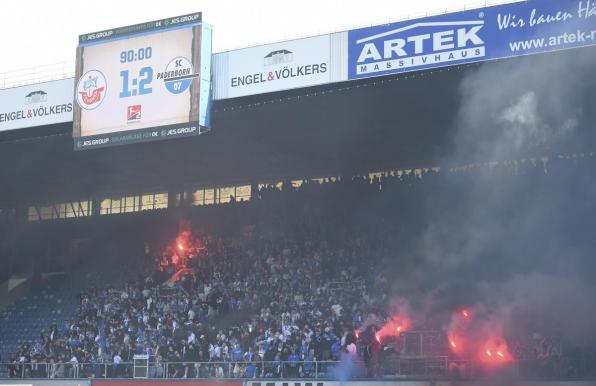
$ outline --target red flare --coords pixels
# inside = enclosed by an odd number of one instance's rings
[[[465,309],[461,311],[462,316],[466,318],[469,318],[470,314],[468,310],[466,309]]]
[[[380,336],[377,334],[375,334],[375,337],[379,344],[380,342],[381,344]]]
[[[181,244],[179,242],[177,246],[180,251],[183,251],[184,250],[184,246]]]
[[[450,344],[454,349],[457,348],[457,343],[456,345],[455,341],[451,340],[450,343]]]
[[[481,355],[481,360],[485,365],[492,366],[503,366],[514,361],[514,359],[509,350],[506,342],[503,338],[496,336],[498,337],[493,337],[487,340],[483,347],[484,352]]]
[[[377,333],[380,339],[384,339],[386,337],[399,337],[403,333],[409,330],[411,325],[411,321],[407,317],[401,316],[397,316],[392,317],[384,326],[383,325]]]

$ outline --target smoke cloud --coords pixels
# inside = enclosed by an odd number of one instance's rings
[[[453,123],[455,134],[441,161],[443,169],[470,164],[473,171],[448,174],[446,179],[425,194],[423,211],[424,226],[408,254],[409,269],[402,269],[394,287],[395,296],[405,296],[424,306],[425,319],[445,320],[443,328],[448,335],[457,335],[463,326],[452,313],[467,306],[475,315],[475,322],[465,327],[477,342],[493,333],[512,338],[547,336],[561,339],[568,345],[587,345],[596,338],[596,285],[592,277],[596,267],[592,259],[596,244],[589,230],[595,227],[593,194],[596,190],[596,180],[591,168],[570,162],[564,169],[551,171],[552,160],[561,152],[582,152],[593,148],[589,99],[593,100],[594,81],[590,75],[596,67],[596,55],[592,49],[548,56],[527,58],[481,65],[463,80],[458,91],[461,103],[457,118]]]

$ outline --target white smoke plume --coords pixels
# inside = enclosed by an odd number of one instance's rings
[[[475,331],[489,329],[509,337],[546,334],[560,338],[569,344],[584,344],[596,338],[596,284],[589,272],[596,273],[596,264],[592,260],[596,244],[587,231],[596,221],[590,213],[596,213],[596,205],[589,197],[596,189],[596,176],[571,165],[558,175],[548,175],[548,166],[525,176],[523,169],[556,156],[558,149],[576,149],[594,148],[591,122],[586,119],[586,107],[593,96],[594,81],[589,80],[596,65],[596,51],[585,50],[481,65],[464,78],[459,90],[461,102],[452,143],[441,161],[446,167],[478,163],[498,163],[499,167],[487,167],[460,175],[454,173],[439,190],[427,194],[423,213],[426,225],[417,240],[408,261],[417,261],[403,274],[405,279],[396,281],[395,291],[401,296],[418,286],[411,298],[423,298],[430,318],[446,320],[443,326],[446,331],[453,331],[453,323],[447,315],[467,305],[478,315]]]

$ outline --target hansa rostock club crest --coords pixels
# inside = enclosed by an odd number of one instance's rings
[[[79,80],[77,86],[77,102],[82,109],[89,110],[94,110],[102,103],[105,98],[107,91],[107,84],[105,76],[99,70],[89,70]]]

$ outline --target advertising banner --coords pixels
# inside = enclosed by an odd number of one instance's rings
[[[38,126],[48,125],[72,121],[73,113],[73,79],[60,80],[19,87],[0,90],[0,132],[3,131]]]
[[[91,386],[243,386],[243,381],[241,380],[236,381],[211,379],[212,380],[186,379],[167,380],[155,379],[91,379]]]
[[[596,44],[596,2],[588,0],[531,0],[526,2],[502,5],[354,30],[348,33],[348,75],[350,79],[357,79],[466,63],[491,60],[588,46]]]
[[[2,379],[0,382],[0,386],[58,386],[56,385],[65,386],[89,386],[91,382],[87,379],[77,379],[73,380],[65,379],[58,380],[54,379]]]
[[[430,386],[431,382],[425,381],[418,381],[398,380],[386,381],[380,380],[358,381],[354,380],[344,381],[318,380],[246,380],[244,386],[397,386],[395,385],[404,386]]]
[[[332,81],[330,60],[331,54],[330,35],[320,36],[243,49],[218,54],[214,57],[216,78],[214,99],[220,99],[233,98],[325,84]]]

